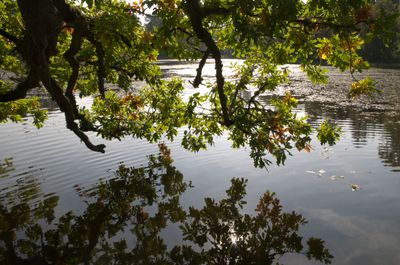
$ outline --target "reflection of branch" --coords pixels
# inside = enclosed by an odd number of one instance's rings
[[[258,264],[273,264],[273,259],[277,259],[287,253],[298,253],[329,264],[332,257],[321,239],[311,238],[307,241],[310,250],[303,252],[303,238],[299,234],[299,228],[307,222],[300,214],[284,212],[279,201],[273,193],[267,191],[261,197],[254,214],[242,214],[240,210],[245,203],[247,179],[234,178],[223,199],[205,198],[205,206],[199,209],[191,205],[188,212],[182,207],[180,198],[188,189],[193,187],[173,164],[170,149],[163,144],[159,144],[159,154],[149,156],[146,166],[128,168],[121,164],[111,180],[101,181],[92,188],[83,190],[79,188],[79,195],[88,199],[82,213],[77,215],[71,211],[56,218],[55,210],[58,205],[58,197],[45,195],[42,202],[34,204],[29,199],[15,207],[4,206],[0,200],[0,215],[2,222],[0,229],[0,255],[7,264],[86,264],[101,264],[105,262],[116,264]],[[178,235],[188,243],[181,245],[172,245],[165,242],[163,233],[172,227],[179,226]],[[249,134],[256,133],[256,128],[244,125],[240,130]],[[238,240],[231,240],[234,235]],[[155,209],[149,212],[145,209]]]

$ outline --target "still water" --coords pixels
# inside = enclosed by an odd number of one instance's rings
[[[295,152],[288,159],[285,166],[272,166],[267,169],[255,169],[246,149],[232,149],[226,135],[216,139],[215,145],[197,153],[191,153],[180,147],[179,136],[175,142],[165,142],[171,150],[173,164],[193,186],[181,195],[181,204],[202,207],[204,197],[222,198],[233,177],[242,177],[248,180],[245,212],[252,213],[260,196],[267,190],[275,192],[282,203],[285,211],[295,211],[302,214],[309,223],[300,229],[302,235],[322,238],[335,258],[332,264],[400,264],[400,119],[387,116],[383,113],[363,113],[353,109],[348,109],[308,102],[303,102],[296,108],[297,112],[308,116],[311,124],[315,127],[328,116],[344,129],[341,139],[334,147],[320,146],[315,139],[311,153]],[[89,136],[96,143],[106,143],[106,154],[91,153],[66,127],[63,114],[57,109],[49,111],[49,120],[40,131],[32,127],[30,117],[22,124],[9,123],[0,125],[0,204],[7,207],[23,202],[36,206],[43,200],[58,197],[58,205],[55,209],[55,215],[60,216],[71,210],[75,215],[84,214],[88,202],[82,194],[89,193],[98,182],[115,178],[115,172],[122,163],[128,166],[140,167],[148,164],[148,156],[158,152],[157,144],[152,144],[136,139],[124,139],[120,141],[104,141],[93,134]],[[311,264],[306,258],[296,255],[286,255],[279,261],[285,264]],[[171,229],[161,233],[168,244],[175,244],[180,238]],[[186,69],[187,65],[179,68]]]

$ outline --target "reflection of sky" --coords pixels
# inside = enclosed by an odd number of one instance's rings
[[[336,242],[333,243],[336,248],[340,247],[346,256],[341,262],[341,264],[396,264],[400,259],[400,240],[398,230],[392,228],[395,227],[399,228],[397,222],[382,222],[382,220],[371,220],[368,215],[344,215],[332,209],[301,209],[301,212],[311,217],[321,230],[324,229],[336,234]],[[364,244],[358,244],[361,240]]]

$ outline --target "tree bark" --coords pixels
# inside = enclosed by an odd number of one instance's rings
[[[230,118],[227,106],[227,99],[224,90],[224,84],[225,82],[222,71],[223,67],[220,51],[211,35],[203,26],[204,11],[200,4],[199,0],[186,0],[186,6],[185,10],[190,20],[193,29],[197,36],[207,47],[210,53],[212,54],[215,61],[216,76],[217,82],[217,91],[221,105],[222,115],[223,120],[222,125],[229,126],[233,124]]]
[[[87,29],[85,22],[78,12],[71,8],[62,0],[38,0],[34,1],[28,0],[18,0],[19,7],[26,26],[26,33],[24,39],[25,44],[24,57],[31,71],[35,76],[31,78],[35,81],[41,81],[48,92],[58,105],[60,109],[65,115],[67,128],[73,131],[85,144],[91,150],[99,152],[104,152],[105,145],[96,145],[92,144],[87,135],[82,132],[75,121],[78,117],[78,111],[76,107],[76,103],[71,90],[74,88],[77,78],[79,66],[73,56],[77,53],[80,47],[81,36],[76,35],[66,55],[73,69],[73,73],[69,79],[67,91],[65,96],[63,91],[55,80],[51,77],[49,65],[49,58],[57,53],[56,47],[58,35],[60,32],[65,21],[70,21],[77,20],[75,25],[81,25],[86,31]],[[28,85],[22,87],[25,89]],[[19,91],[24,92],[22,88]]]

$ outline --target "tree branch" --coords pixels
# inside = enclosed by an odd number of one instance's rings
[[[195,78],[193,82],[193,87],[198,88],[202,81],[203,80],[202,75],[202,71],[208,58],[210,54],[209,50],[207,49],[204,53],[202,58],[200,62],[199,63],[199,67],[196,69],[197,73]]]
[[[61,111],[63,111],[65,115],[67,128],[73,131],[84,143],[90,150],[103,153],[106,151],[104,151],[105,145],[102,144],[96,145],[92,144],[90,140],[84,132],[80,130],[78,125],[74,122],[75,117],[74,115],[72,106],[68,100],[63,94],[62,89],[60,88],[55,80],[51,78],[49,82],[44,82],[46,88],[53,98],[57,103]]]
[[[67,60],[70,65],[72,69],[72,73],[69,78],[65,94],[74,108],[74,113],[77,118],[79,114],[79,113],[76,102],[75,97],[73,94],[74,87],[75,88],[79,73],[79,62],[73,57],[77,54],[81,47],[82,42],[82,38],[79,32],[80,31],[75,30],[72,35],[72,39],[71,42],[70,47],[64,54],[64,58]]]
[[[98,83],[98,87],[100,94],[104,99],[105,95],[105,80],[106,72],[104,59],[105,55],[105,52],[100,42],[93,40],[92,43],[95,47],[97,58],[98,56],[97,65],[98,69],[97,70]]]
[[[227,126],[232,125],[227,108],[227,101],[226,96],[224,92],[224,78],[222,72],[223,66],[220,51],[210,33],[204,28],[202,23],[204,17],[202,16],[203,10],[200,4],[199,0],[186,0],[186,6],[185,11],[188,15],[193,29],[199,39],[204,42],[208,49],[211,54],[212,54],[215,61],[216,76],[217,82],[217,90],[221,106],[223,118],[223,124]]]
[[[49,60],[56,50],[57,38],[62,28],[63,21],[70,21],[75,20],[83,29],[80,33],[84,32],[88,30],[85,18],[77,11],[72,8],[62,0],[44,0],[40,1],[22,0],[18,0],[18,4],[27,29],[24,39],[24,45],[29,48],[25,55],[26,61],[36,82],[41,81],[53,100],[55,100],[60,109],[65,115],[67,128],[73,131],[85,144],[90,150],[104,153],[104,145],[93,145],[86,134],[81,131],[75,121],[76,117],[74,111],[75,107],[65,95],[59,85],[51,76],[49,66]],[[69,82],[68,93],[71,97],[72,90],[76,82],[77,74],[79,67],[74,57],[80,47],[80,35],[75,35],[70,47],[65,56],[69,59],[74,72],[71,76]]]
[[[253,76],[253,73],[256,67],[254,64],[249,71],[249,76],[245,74],[243,74],[241,78],[238,83],[237,83],[235,92],[232,98],[231,103],[229,109],[232,110],[233,110],[234,106],[235,106],[239,91],[245,89],[247,85]]]
[[[353,24],[339,24],[330,22],[320,21],[312,21],[308,19],[302,19],[300,18],[293,21],[301,24],[306,27],[312,27],[321,26],[328,27],[332,29],[352,29],[356,28],[357,25],[363,23],[367,23],[371,21],[358,21],[357,23]]]
[[[106,73],[104,58],[105,54],[104,50],[100,42],[96,40],[94,34],[91,29],[91,24],[85,16],[78,10],[72,7],[67,3],[63,0],[53,0],[54,5],[58,10],[66,22],[70,24],[77,30],[79,31],[82,36],[87,38],[92,44],[95,48],[98,59],[97,63],[98,71],[97,69],[98,85],[98,90],[102,97],[104,97],[105,90],[104,81]]]
[[[203,6],[201,15],[202,13],[203,18],[212,15],[225,15],[229,13],[229,9],[224,8],[220,7],[204,7]]]
[[[2,36],[10,41],[11,41],[16,44],[19,42],[19,39],[15,36],[8,32],[0,28],[0,36]]]
[[[38,79],[36,77],[31,71],[25,80],[17,84],[16,88],[4,94],[0,94],[0,102],[7,102],[25,98],[29,90],[35,87],[38,87],[39,85]]]

